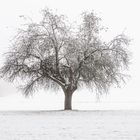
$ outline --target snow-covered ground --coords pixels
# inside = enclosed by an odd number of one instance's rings
[[[140,111],[122,111],[124,110],[118,111],[78,111],[73,111],[8,111],[0,111],[0,140],[140,140]]]

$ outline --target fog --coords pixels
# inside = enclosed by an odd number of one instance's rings
[[[31,18],[36,21],[40,20],[40,15],[41,9],[47,7],[56,11],[60,14],[66,15],[70,21],[75,22],[79,20],[79,16],[82,12],[94,10],[97,15],[102,18],[101,22],[103,26],[108,27],[108,31],[104,35],[105,39],[111,39],[116,35],[123,32],[127,35],[132,39],[130,47],[132,54],[132,58],[129,73],[131,77],[127,82],[125,86],[123,85],[121,89],[115,88],[110,88],[110,94],[104,95],[98,100],[95,95],[94,90],[93,93],[85,89],[79,90],[75,93],[73,100],[74,104],[73,105],[74,109],[140,109],[140,100],[139,85],[140,73],[139,75],[140,68],[139,63],[140,57],[139,53],[140,51],[140,47],[139,36],[140,32],[139,28],[140,22],[140,18],[138,14],[140,13],[139,4],[139,0],[125,0],[121,1],[121,0],[116,1],[110,0],[103,1],[99,0],[76,0],[78,1],[73,0],[69,1],[61,0],[57,1],[53,0],[26,0],[22,1],[16,0],[6,0],[1,2],[0,7],[0,66],[2,66],[4,60],[4,56],[3,54],[7,52],[10,47],[11,42],[16,32],[19,27],[23,26],[24,23],[29,23]],[[63,109],[63,93],[59,92],[56,94],[52,91],[42,90],[36,92],[34,96],[27,99],[16,89],[17,83],[9,83],[1,79],[0,82],[0,109],[3,110],[17,109],[21,110],[32,109]],[[25,15],[26,19],[21,16]]]

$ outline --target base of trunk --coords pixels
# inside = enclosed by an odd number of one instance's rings
[[[65,99],[64,106],[64,110],[72,110],[72,94],[68,93],[65,93]]]

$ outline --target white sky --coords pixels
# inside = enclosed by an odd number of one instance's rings
[[[140,102],[139,83],[140,75],[139,73],[140,69],[139,62],[140,54],[139,56],[140,48],[139,36],[140,34],[140,17],[139,15],[140,11],[139,4],[139,0],[86,0],[53,0],[5,0],[0,2],[0,66],[4,58],[2,54],[7,51],[9,47],[10,41],[15,34],[17,26],[18,28],[24,20],[18,16],[23,15],[33,18],[35,20],[40,18],[39,12],[45,7],[51,8],[61,14],[65,14],[70,20],[77,21],[78,17],[83,11],[87,11],[94,10],[102,19],[103,25],[109,27],[106,37],[112,37],[122,32],[126,33],[129,37],[133,39],[130,48],[133,54],[132,59],[132,63],[130,69],[131,78],[127,84],[121,89],[111,89],[109,95],[101,97],[101,102],[93,106],[95,104],[83,104],[87,107],[85,107],[80,104],[76,103],[76,101],[95,101],[93,94],[89,93],[85,90],[79,91],[75,94],[73,99],[75,103],[74,104],[74,108],[89,109],[100,109],[100,108],[104,109],[108,108],[112,105],[112,109],[120,108],[135,109],[140,109]],[[0,80],[0,109],[46,109],[56,108],[61,109],[63,108],[63,94],[56,94],[58,95],[50,94],[46,94],[42,91],[37,93],[34,97],[30,99],[26,99],[16,90],[16,86],[14,84],[5,82],[2,80]]]

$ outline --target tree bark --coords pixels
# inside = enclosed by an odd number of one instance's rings
[[[65,97],[64,106],[64,110],[72,110],[72,92],[65,92]]]

